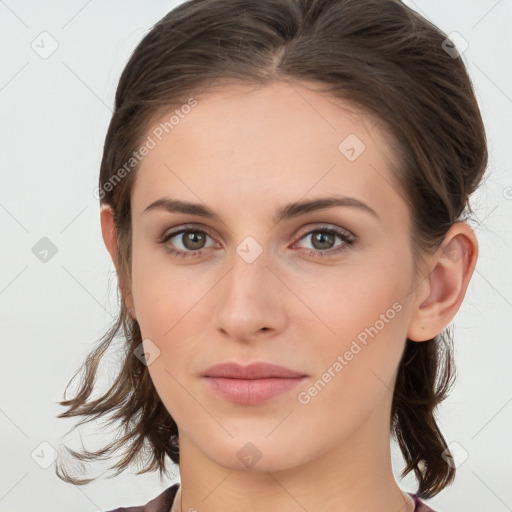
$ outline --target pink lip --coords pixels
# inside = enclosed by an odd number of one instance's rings
[[[281,366],[261,362],[245,366],[235,363],[223,363],[212,367],[204,372],[205,381],[214,392],[230,402],[246,405],[255,405],[265,403],[273,398],[290,390],[302,382],[307,375]]]
[[[251,379],[280,378],[295,378],[307,376],[304,372],[295,371],[285,367],[269,363],[261,362],[252,363],[248,365],[243,365],[233,362],[226,362],[208,368],[203,374],[203,376],[210,377],[219,377],[241,379]]]

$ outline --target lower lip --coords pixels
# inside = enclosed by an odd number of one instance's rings
[[[225,399],[233,403],[245,405],[256,405],[264,403],[284,393],[289,391],[304,381],[305,377],[295,378],[277,378],[255,379],[254,380],[244,379],[205,377],[206,381],[212,390]]]

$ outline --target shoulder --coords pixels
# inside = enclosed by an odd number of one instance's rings
[[[174,500],[176,494],[179,487],[179,483],[176,483],[166,489],[160,494],[145,505],[128,507],[120,507],[106,512],[169,512]]]
[[[431,508],[418,497],[418,496],[414,494],[408,493],[414,501],[415,507],[414,512],[436,512]]]

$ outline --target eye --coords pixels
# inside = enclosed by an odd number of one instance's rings
[[[195,255],[207,248],[206,243],[207,238],[211,238],[205,231],[191,227],[182,227],[181,229],[174,231],[164,233],[158,240],[159,243],[165,246],[166,251],[172,255],[185,257]],[[172,243],[168,243],[175,238],[177,239]]]
[[[311,230],[301,237],[300,240],[310,240],[313,247],[310,247],[309,256],[329,256],[340,253],[348,249],[355,241],[355,236],[351,233],[343,229],[330,226],[320,226],[312,230]],[[336,246],[336,238],[342,241]]]
[[[207,239],[212,237],[203,230],[189,226],[184,226],[177,230],[164,233],[157,241],[160,244],[164,245],[167,252],[172,255],[178,257],[185,257],[198,255],[205,249],[217,246],[219,248],[219,244],[214,243],[209,246],[206,245]],[[337,254],[348,249],[355,241],[355,236],[343,229],[331,226],[319,226],[301,236],[299,240],[305,240],[310,239],[313,246],[304,250],[309,250],[309,256],[329,256]],[[336,244],[336,239],[340,239],[340,243]],[[171,243],[174,238],[176,240]]]

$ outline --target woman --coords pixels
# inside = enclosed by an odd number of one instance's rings
[[[85,363],[85,377],[75,398],[60,402],[69,409],[60,416],[108,417],[121,425],[122,435],[101,451],[76,456],[82,460],[122,452],[122,459],[112,466],[121,471],[146,454],[144,471],[166,470],[166,455],[179,466],[181,479],[145,506],[128,510],[163,511],[343,510],[430,511],[424,500],[437,494],[454,480],[455,469],[449,448],[435,420],[434,409],[446,397],[453,379],[452,354],[446,329],[460,307],[477,260],[478,242],[467,222],[468,199],[478,186],[488,162],[484,126],[466,69],[445,34],[397,0],[279,0],[248,2],[241,0],[192,0],[177,7],[156,24],[135,50],[120,79],[112,120],[106,137],[98,190],[103,238],[116,268],[122,298],[119,319]],[[111,388],[97,399],[90,398],[99,362],[117,333],[122,333],[126,343],[121,369]],[[420,486],[415,494],[402,492],[393,475],[390,458],[390,432],[398,442],[406,463],[403,476],[413,470]],[[74,478],[61,466],[58,475],[67,481],[83,484],[91,480]]]

